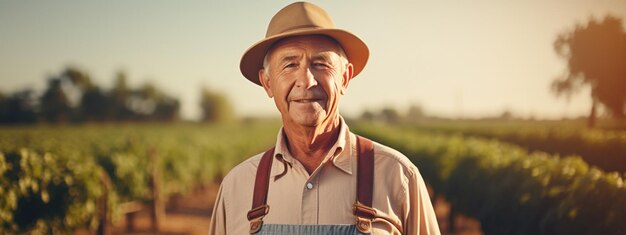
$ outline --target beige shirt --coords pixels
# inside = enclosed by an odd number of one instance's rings
[[[282,129],[278,134],[272,166],[267,203],[270,207],[269,212],[263,219],[265,224],[355,224],[356,219],[352,208],[356,201],[356,136],[349,131],[346,124],[342,121],[339,138],[318,168],[310,176],[302,165],[288,152]],[[386,217],[403,226],[403,234],[414,234],[431,235],[440,234],[434,211],[424,182],[416,167],[401,153],[390,148],[374,142],[375,168],[373,206],[378,214]],[[246,217],[247,212],[251,209],[255,176],[263,152],[234,167],[223,180],[214,207],[209,234],[249,234],[249,222]],[[373,234],[401,234],[394,226],[381,218],[373,221]],[[286,174],[275,181],[275,176],[279,175],[286,170]]]

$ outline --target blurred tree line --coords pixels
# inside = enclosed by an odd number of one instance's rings
[[[364,110],[357,119],[361,120],[379,122],[395,124],[400,123],[413,123],[422,121],[443,120],[491,120],[495,121],[518,120],[524,120],[520,117],[515,115],[514,113],[507,109],[496,115],[477,118],[449,118],[437,116],[429,113],[419,104],[412,104],[405,110],[399,110],[393,106],[389,105],[383,107],[377,110]]]
[[[366,110],[361,113],[359,119],[369,121],[373,121],[389,123],[397,123],[405,121],[415,121],[428,118],[433,118],[435,117],[428,116],[422,106],[418,104],[411,104],[406,112],[407,113],[402,113],[392,106],[385,106],[378,110]]]
[[[0,92],[0,123],[28,123],[45,122],[52,123],[85,122],[170,121],[179,120],[180,101],[176,98],[169,95],[155,85],[149,82],[135,88],[129,86],[127,77],[124,72],[118,72],[114,79],[113,87],[108,90],[102,88],[95,84],[87,73],[75,67],[67,67],[60,73],[47,78],[47,86],[42,94],[38,95],[33,89],[26,89],[7,95]],[[232,117],[232,110],[228,101],[224,95],[212,92],[206,88],[202,88],[200,105],[203,110],[203,121],[219,121]]]
[[[558,35],[553,45],[556,52],[567,64],[567,68],[563,75],[556,78],[551,85],[552,90],[555,94],[569,96],[574,93],[579,92],[582,87],[587,86],[591,87],[591,95],[592,105],[587,122],[589,127],[595,126],[598,113],[597,109],[600,105],[606,109],[609,115],[621,120],[626,119],[626,34],[623,26],[622,19],[608,15],[601,22],[591,19],[586,25],[578,24],[573,28]]]

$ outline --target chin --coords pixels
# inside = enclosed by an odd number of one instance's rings
[[[323,114],[318,113],[312,114],[305,114],[299,113],[301,114],[290,115],[292,116],[291,118],[294,123],[299,125],[302,126],[310,127],[314,127],[318,126],[323,123],[325,115]]]

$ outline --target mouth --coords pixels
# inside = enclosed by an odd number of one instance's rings
[[[307,98],[305,99],[295,99],[291,100],[292,102],[301,103],[309,103],[322,101],[322,99],[318,98]]]

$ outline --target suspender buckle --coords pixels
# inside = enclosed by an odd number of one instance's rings
[[[256,218],[250,221],[250,231],[249,229],[250,234],[254,234],[258,232],[261,228],[263,223],[262,217],[258,217],[260,218]]]
[[[263,217],[269,213],[269,205],[265,204],[250,210],[247,215],[248,220],[250,221],[250,234],[252,234],[256,233],[261,229],[263,222]]]
[[[361,217],[357,217],[356,223],[356,227],[358,231],[364,234],[371,234],[372,220],[370,219]]]
[[[356,217],[356,227],[358,231],[364,234],[371,234],[372,220],[372,219],[376,217],[376,210],[363,204],[358,201],[357,202],[353,207],[354,213]]]

